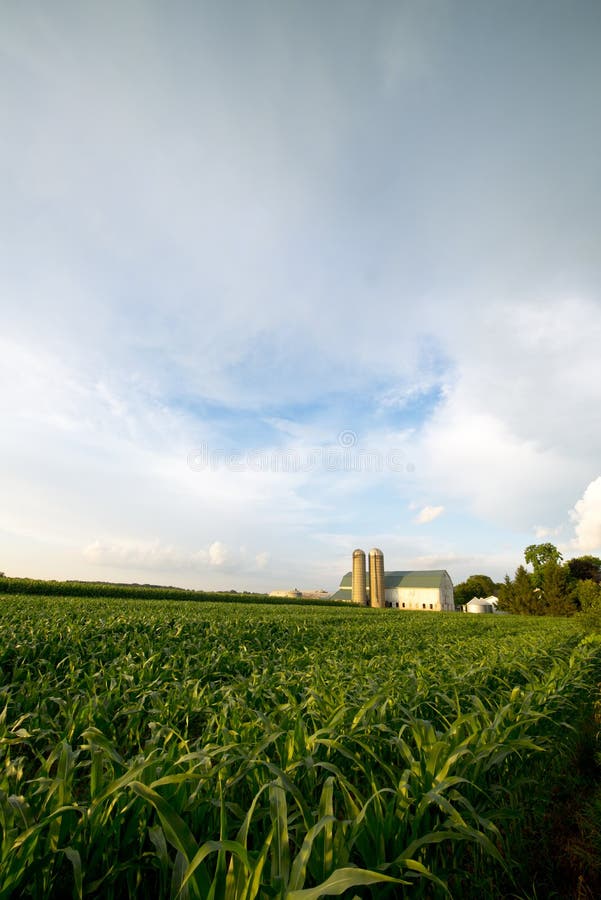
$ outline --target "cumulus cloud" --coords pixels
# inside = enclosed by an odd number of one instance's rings
[[[238,570],[246,571],[264,568],[270,555],[264,551],[253,556],[243,547],[236,549],[229,547],[222,541],[213,541],[207,546],[196,550],[188,551],[176,546],[165,544],[157,539],[150,541],[128,540],[94,540],[82,550],[84,558],[95,565],[115,567],[127,569],[172,570],[195,570],[202,572],[211,568],[224,569],[231,572]]]
[[[570,515],[575,527],[576,536],[574,544],[578,551],[584,554],[601,552],[601,475],[588,485],[582,497],[575,505]]]
[[[557,516],[559,503],[564,502],[564,510],[573,494],[573,484],[583,472],[581,460],[560,449],[555,444],[539,441],[535,432],[526,437],[516,433],[499,413],[471,400],[459,386],[423,428],[416,446],[417,469],[423,483],[435,489],[449,503],[458,501],[466,503],[471,512],[486,520],[524,530],[533,528],[536,522]]]
[[[431,522],[438,518],[444,511],[444,506],[431,506],[427,505],[421,510],[415,519],[418,524],[426,524]]]
[[[215,566],[223,566],[227,561],[229,556],[227,547],[221,541],[215,541],[209,546],[208,553],[208,560],[210,565]]]
[[[123,568],[148,569],[180,569],[204,567],[211,561],[210,552],[211,548],[190,552],[185,552],[171,545],[162,544],[159,540],[147,541],[140,541],[94,540],[83,549],[84,558],[97,565]]]

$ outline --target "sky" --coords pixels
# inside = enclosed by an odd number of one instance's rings
[[[388,569],[446,568],[456,584],[472,573],[513,574],[528,544],[551,540],[566,557],[601,552],[601,53],[601,8],[597,0],[394,0],[159,2],[0,2],[0,570],[11,576],[139,582],[211,589],[335,589],[356,548],[381,547]]]

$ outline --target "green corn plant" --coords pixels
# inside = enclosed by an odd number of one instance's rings
[[[599,638],[584,636],[576,621],[497,617],[390,615],[380,610],[178,601],[172,597],[64,596],[51,596],[8,594],[0,606],[0,897],[131,896],[144,892],[156,897],[221,898],[413,897],[487,895],[496,883],[516,894],[520,871],[511,851],[528,821],[543,805],[549,763],[567,758],[601,675]]]

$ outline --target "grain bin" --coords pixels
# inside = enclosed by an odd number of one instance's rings
[[[463,607],[467,613],[484,614],[489,614],[494,612],[493,604],[486,599],[478,598],[473,598]]]

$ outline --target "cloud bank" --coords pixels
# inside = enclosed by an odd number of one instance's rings
[[[601,231],[601,134],[591,114],[601,77],[600,20],[594,4],[548,4],[543,25],[536,10],[520,5],[513,15],[489,5],[473,10],[445,3],[380,3],[370,11],[334,0],[314,15],[304,2],[243,8],[226,0],[218,8],[202,1],[182,15],[154,4],[103,4],[102,9],[18,5],[4,12],[0,43],[0,101],[5,112],[0,160],[5,177],[0,211],[2,326],[0,343],[1,567],[8,572],[53,577],[137,577],[150,569],[168,581],[199,587],[335,587],[354,546],[381,546],[396,569],[445,559],[456,581],[476,567],[501,578],[538,534],[567,535],[572,508],[579,548],[595,542],[594,485],[598,479],[601,312],[601,266],[596,237]],[[303,459],[317,449],[320,463],[291,471],[229,466],[189,467],[189,453],[200,446],[233,458]],[[352,460],[366,452],[359,469],[340,462],[341,451]]]

